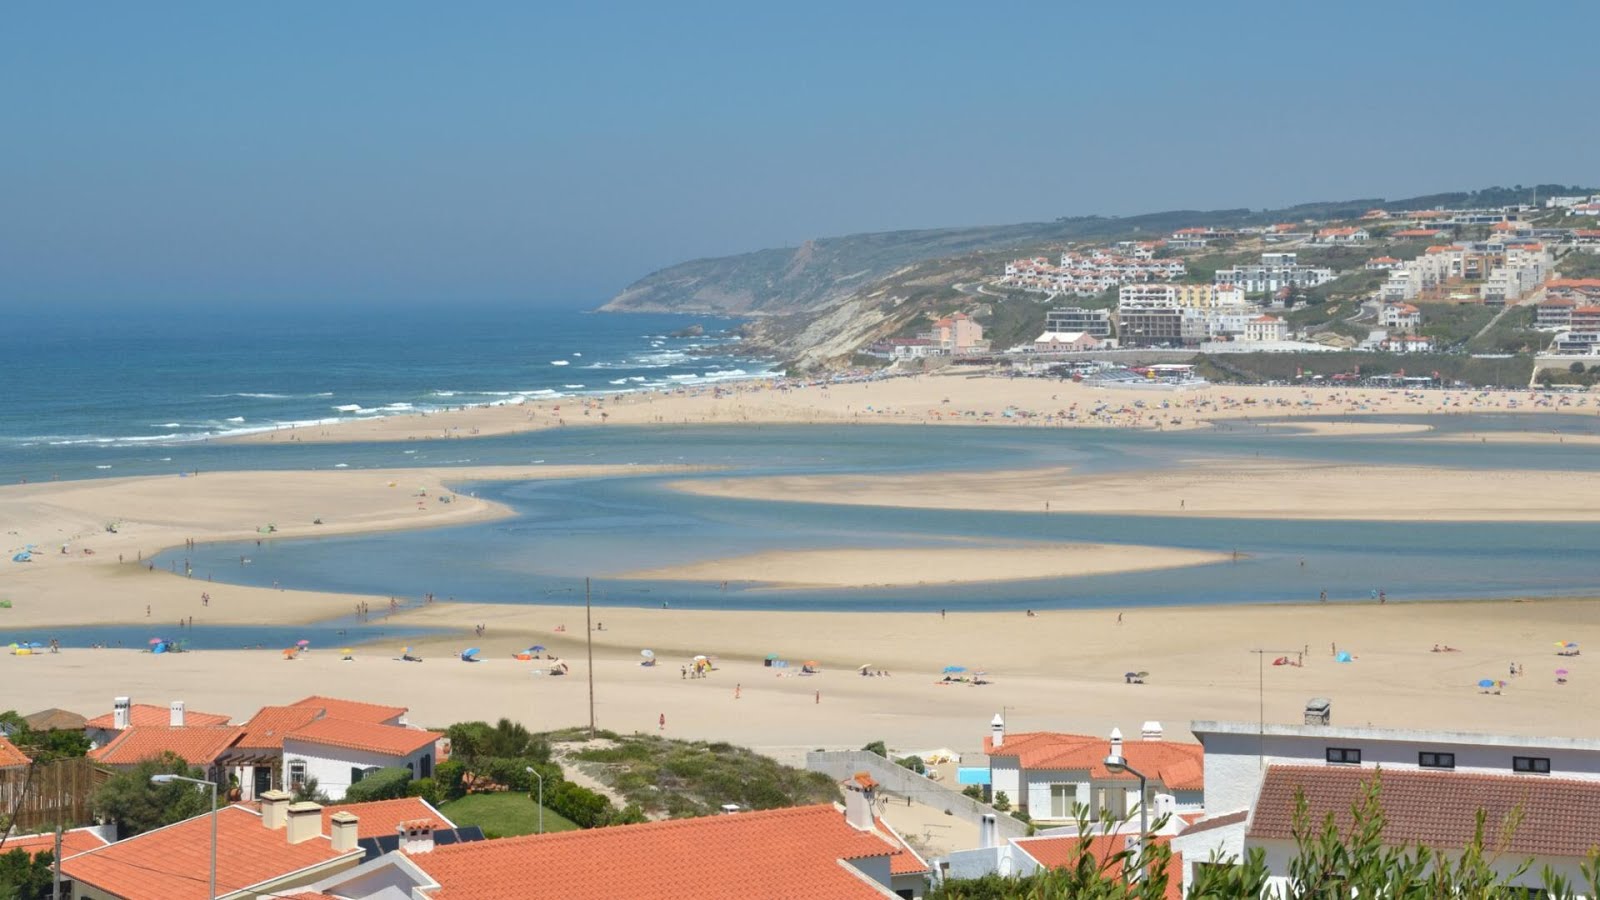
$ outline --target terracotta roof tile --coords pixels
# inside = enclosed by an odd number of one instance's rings
[[[128,900],[204,900],[208,895],[208,886],[211,832],[210,815],[201,815],[72,857],[62,863],[63,875]],[[296,844],[288,844],[285,831],[265,829],[258,815],[234,805],[217,812],[218,853],[217,860],[219,894],[237,891],[347,856],[358,858],[364,852],[358,849],[346,854],[336,853],[324,835]]]
[[[526,900],[529,884],[538,883],[540,895],[568,900],[607,900],[618,897],[681,897],[708,900],[758,897],[770,900],[825,898],[844,900],[890,896],[839,861],[889,856],[897,849],[879,834],[853,829],[834,805],[819,805],[447,845],[407,857],[442,886],[432,900]]]
[[[321,710],[325,716],[335,718],[381,724],[396,720],[408,713],[407,707],[394,707],[313,695],[289,705],[297,707],[313,707]]]
[[[313,707],[295,706],[265,706],[242,726],[244,733],[237,745],[242,748],[259,749],[281,749],[284,735],[310,723],[319,715],[319,710]]]
[[[1486,812],[1486,839],[1494,843],[1513,809],[1521,809],[1522,820],[1502,851],[1520,856],[1582,857],[1600,845],[1600,782],[1554,779],[1542,775],[1510,776],[1408,770],[1382,770],[1380,804],[1387,821],[1383,838],[1393,844],[1422,844],[1437,849],[1463,848],[1473,837],[1476,811]],[[1318,822],[1331,813],[1341,830],[1351,827],[1351,808],[1362,796],[1367,784],[1381,775],[1376,768],[1270,766],[1260,789],[1247,833],[1251,839],[1292,840],[1292,823],[1296,792],[1303,790],[1312,820]]]
[[[1023,839],[1015,841],[1016,845],[1045,868],[1058,869],[1071,865],[1077,861],[1080,838],[1075,836]],[[1125,849],[1129,833],[1096,836],[1091,838],[1090,853],[1111,876],[1120,878],[1123,868],[1121,859],[1106,863]],[[1183,867],[1181,854],[1173,852],[1166,867],[1167,881],[1164,897],[1170,900],[1182,900]],[[1152,845],[1165,845],[1171,839],[1163,834],[1150,837]]]
[[[407,755],[432,744],[444,736],[434,732],[330,717],[317,719],[287,734],[285,738],[297,741],[360,750],[368,750],[398,756]]]
[[[1208,818],[1201,818],[1191,822],[1180,834],[1184,835],[1196,834],[1247,821],[1249,813],[1248,809],[1232,813]]]
[[[61,730],[83,730],[88,722],[81,714],[58,708],[48,708],[23,717],[30,729],[38,731]]]
[[[348,812],[358,817],[357,833],[359,838],[394,836],[400,823],[422,820],[432,822],[436,828],[455,828],[455,824],[420,797],[408,797],[396,799],[326,806],[322,812],[322,833],[330,833],[330,818],[337,812]]]
[[[158,726],[170,726],[170,708],[148,704],[132,704],[130,710],[130,725],[135,727]],[[189,727],[224,725],[229,722],[230,716],[226,715],[191,711],[185,711],[185,724]],[[87,720],[86,727],[92,729],[108,730],[114,728],[114,713],[106,713]]]
[[[0,768],[9,768],[31,765],[32,760],[29,756],[4,737],[0,735]]]
[[[62,858],[65,859],[80,853],[106,846],[107,842],[90,829],[73,829],[64,832],[62,836]],[[8,837],[0,848],[0,852],[7,853],[19,849],[27,851],[32,857],[44,852],[54,852],[55,836],[53,832],[44,834]]]
[[[90,751],[88,755],[91,760],[106,765],[134,765],[143,760],[156,757],[166,752],[172,752],[192,765],[208,765],[234,744],[243,730],[234,726],[189,727],[173,728],[164,726],[132,727],[121,732],[107,744]]]
[[[993,748],[991,738],[985,738],[985,752],[991,756],[1016,757],[1021,768],[1084,770],[1097,780],[1134,780],[1128,773],[1112,773],[1104,768],[1104,760],[1111,748],[1107,738],[1049,732],[1029,732],[1005,736],[1001,748]],[[1174,790],[1197,790],[1203,788],[1203,749],[1200,745],[1163,741],[1132,740],[1124,742],[1123,753],[1128,762],[1152,780]]]

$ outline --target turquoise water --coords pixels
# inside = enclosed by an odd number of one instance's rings
[[[1380,588],[1393,600],[1593,593],[1596,587],[1590,548],[1600,541],[1600,524],[1324,522],[925,510],[721,499],[672,492],[664,484],[683,476],[650,476],[573,481],[457,485],[513,507],[512,520],[425,531],[207,546],[188,556],[197,574],[240,583],[414,597],[430,592],[441,598],[500,603],[570,602],[586,575],[596,578],[596,604],[720,608],[904,610],[1299,602],[1365,598]],[[1156,466],[1197,458],[1252,458],[1594,471],[1600,463],[1591,448],[1560,444],[1531,451],[1499,445],[1265,434],[1259,429],[1158,435],[1149,433],[859,426],[584,430],[472,443],[474,462],[511,458],[532,443],[552,462],[678,462],[728,467],[696,479],[772,473],[1026,467],[1068,464],[1083,472]],[[1241,554],[1237,562],[1154,572],[1007,583],[863,590],[772,590],[753,584],[709,585],[618,579],[626,571],[781,548],[935,546],[976,540],[1153,544]],[[1446,430],[1567,425],[1565,419],[1499,420],[1481,417],[1443,423]],[[353,458],[386,450],[346,448]]]

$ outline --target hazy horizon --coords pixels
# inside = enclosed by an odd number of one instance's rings
[[[874,231],[993,224],[1193,208],[1276,207],[1321,200],[1408,196],[1497,185],[1592,182],[1598,124],[1560,86],[1591,81],[1595,64],[1546,37],[1473,55],[1499,38],[1504,7],[1474,2],[1438,9],[1363,2],[1313,9],[1245,2],[1224,11],[1165,3],[1144,7],[1137,19],[1113,9],[1023,5],[998,13],[952,4],[864,8],[828,3],[800,11],[711,4],[546,10],[499,3],[450,10],[412,3],[278,6],[34,7],[14,11],[0,40],[0,96],[12,116],[0,159],[7,214],[0,218],[0,308],[37,308],[492,304],[590,308],[652,270],[688,259],[793,245],[808,238]],[[1583,35],[1600,22],[1595,6],[1554,2],[1531,13],[1552,34]]]

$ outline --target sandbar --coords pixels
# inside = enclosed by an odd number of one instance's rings
[[[1518,521],[1600,521],[1600,473],[1547,470],[1489,470],[1280,462],[1197,461],[1193,464],[1114,474],[1078,475],[1064,468],[978,472],[953,472],[894,475],[828,475],[706,478],[671,482],[673,488],[705,496],[772,501],[924,508],[1040,512],[1109,512],[1132,515],[1327,520]]]
[[[851,549],[781,550],[624,573],[617,578],[716,582],[756,582],[777,587],[896,587],[933,584],[970,583],[1071,577],[1163,569],[1215,563],[1230,559],[1230,555],[1178,548],[1107,544],[1045,544],[1028,546],[938,547]]]

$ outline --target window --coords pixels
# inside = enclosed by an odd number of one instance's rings
[[[291,761],[288,766],[289,778],[289,787],[291,791],[297,791],[305,785],[307,774],[307,769],[305,761]]]
[[[1455,758],[1453,753],[1431,752],[1420,752],[1418,765],[1422,768],[1455,769]]]
[[[1513,771],[1521,773],[1549,774],[1551,770],[1549,758],[1536,757],[1513,756]]]
[[[350,774],[350,784],[353,785],[360,782],[366,773],[365,767],[352,767]]]
[[[428,778],[432,777],[433,771],[433,762],[431,753],[424,753],[420,760],[420,778]]]
[[[1361,753],[1359,749],[1349,748],[1331,748],[1326,748],[1326,762],[1337,764],[1361,764]]]
[[[1050,818],[1060,820],[1071,818],[1073,813],[1073,805],[1077,802],[1076,784],[1070,783],[1059,783],[1050,785]]]

